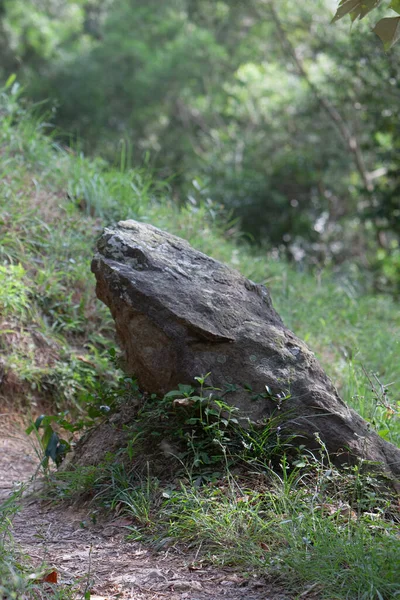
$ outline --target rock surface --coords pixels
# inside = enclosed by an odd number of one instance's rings
[[[386,471],[400,476],[400,450],[369,430],[367,423],[340,399],[334,387],[307,346],[285,327],[280,317],[274,309],[267,289],[248,280],[237,272],[194,249],[185,241],[149,225],[132,221],[125,221],[106,229],[98,243],[92,267],[97,280],[97,295],[110,309],[115,322],[119,340],[125,352],[127,371],[136,376],[141,387],[148,392],[162,395],[177,387],[179,383],[194,384],[194,377],[212,372],[206,383],[225,390],[224,401],[239,408],[241,417],[260,423],[278,408],[287,415],[286,428],[304,437],[310,449],[318,447],[315,437],[316,431],[329,449],[342,462],[354,461],[354,457],[381,462]],[[281,403],[278,397],[290,396]]]

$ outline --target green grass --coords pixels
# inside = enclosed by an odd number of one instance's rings
[[[393,598],[400,594],[400,543],[393,530],[382,521],[343,516],[343,510],[333,498],[322,494],[309,494],[310,490],[294,481],[289,486],[283,483],[272,485],[272,490],[257,492],[235,485],[202,491],[194,488],[184,488],[171,496],[170,500],[164,503],[161,512],[161,519],[168,517],[165,534],[166,538],[186,543],[195,550],[201,546],[204,555],[213,557],[223,564],[239,565],[247,569],[253,568],[283,577],[288,587],[297,590],[311,584],[320,586],[321,596],[330,600],[347,598],[358,599]],[[326,506],[326,514],[321,510],[321,506]]]
[[[14,350],[5,360],[5,369],[31,388],[28,394],[34,403],[38,391],[51,400],[55,396],[57,408],[64,403],[77,406],[95,378],[112,376],[107,359],[113,327],[106,309],[95,299],[93,278],[90,274],[90,262],[96,238],[105,224],[120,219],[132,218],[151,223],[187,239],[197,248],[233,266],[253,280],[266,283],[271,291],[274,303],[287,325],[313,349],[345,400],[371,422],[386,439],[400,445],[399,393],[400,381],[399,345],[400,341],[400,314],[392,297],[370,294],[364,282],[367,276],[351,266],[340,272],[302,272],[263,251],[252,248],[239,236],[237,230],[219,217],[218,208],[203,198],[202,192],[194,189],[193,202],[180,208],[169,197],[168,183],[157,181],[149,171],[112,168],[100,160],[89,160],[79,153],[61,147],[52,139],[44,136],[45,124],[31,109],[24,109],[17,89],[13,88],[1,92],[0,171],[0,267],[2,321],[0,325],[0,344]],[[374,378],[376,373],[383,386],[390,386],[384,391]],[[378,384],[373,390],[368,376]]]
[[[187,239],[197,248],[234,267],[253,280],[268,284],[276,307],[288,326],[309,344],[337,386],[343,398],[376,428],[383,437],[400,445],[399,393],[400,379],[400,314],[392,297],[372,294],[361,273],[351,266],[342,271],[303,272],[260,249],[251,248],[232,225],[222,219],[217,208],[197,190],[193,202],[179,208],[169,195],[169,187],[145,169],[112,168],[100,160],[91,160],[44,135],[48,129],[36,110],[26,109],[15,85],[0,92],[0,342],[4,400],[23,403],[26,410],[37,414],[39,404],[45,404],[51,413],[68,410],[85,416],[86,404],[107,388],[115,394],[117,374],[108,354],[113,345],[113,325],[106,309],[96,300],[90,264],[96,238],[105,224],[120,219],[132,218],[148,222]],[[247,483],[219,464],[219,473],[205,485],[194,484],[197,468],[209,450],[209,439],[201,438],[202,446],[189,438],[185,459],[192,459],[192,467],[169,487],[152,473],[125,471],[123,464],[115,466],[113,455],[101,469],[92,467],[61,473],[53,486],[58,499],[81,493],[112,509],[121,506],[135,521],[131,536],[150,539],[160,547],[177,541],[213,561],[280,575],[293,587],[317,584],[327,599],[386,600],[400,594],[398,526],[388,500],[374,481],[356,471],[336,472],[329,463],[310,458],[303,471],[284,467],[274,473],[246,455],[248,471],[256,471]],[[1,550],[8,579],[16,574],[16,556],[6,538],[10,532],[9,515],[0,507]]]
[[[338,470],[332,463],[322,442],[319,452],[314,455],[290,439],[283,439],[277,444],[278,422],[272,423],[268,435],[258,435],[256,430],[243,430],[234,418],[227,421],[225,411],[208,413],[208,388],[204,388],[204,396],[184,407],[174,405],[175,392],[168,393],[163,400],[150,399],[125,428],[128,443],[115,454],[108,452],[98,466],[64,469],[48,476],[47,495],[57,501],[76,499],[89,501],[92,520],[99,512],[123,514],[132,521],[127,527],[128,539],[142,542],[160,550],[176,545],[185,554],[206,563],[239,568],[243,572],[265,574],[282,581],[288,591],[300,593],[310,586],[318,587],[319,597],[329,600],[387,600],[400,596],[400,539],[398,497],[387,485],[387,480],[368,473],[368,464],[360,464]],[[161,445],[165,453],[156,450]]]
[[[79,468],[73,471],[62,471],[52,482],[51,492],[60,498],[91,494],[93,519],[99,510],[116,511],[133,521],[127,528],[129,540],[139,540],[159,550],[174,546],[201,563],[240,568],[241,572],[265,574],[282,582],[287,590],[296,596],[312,585],[319,591],[319,598],[329,600],[389,600],[400,596],[400,551],[397,500],[374,479],[355,468],[340,472],[330,465],[326,455],[324,460],[310,458],[307,467],[291,469],[283,455],[280,472],[265,468],[245,475],[246,468],[235,474],[230,470],[202,486],[188,474],[170,482],[158,480],[146,467],[141,471],[110,459],[96,468]]]

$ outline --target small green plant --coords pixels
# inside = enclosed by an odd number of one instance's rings
[[[35,435],[38,444],[42,467],[47,471],[50,459],[59,468],[68,452],[70,452],[75,441],[78,433],[82,433],[97,425],[100,421],[111,416],[121,404],[131,401],[138,393],[138,387],[135,379],[122,376],[118,381],[112,381],[106,386],[100,381],[92,381],[93,373],[90,368],[90,385],[91,391],[80,397],[79,412],[72,415],[69,411],[63,411],[53,415],[40,415],[26,430],[27,435]],[[110,353],[111,358],[116,361],[116,355],[115,350],[111,348]],[[65,437],[60,437],[62,432]]]
[[[237,409],[224,400],[224,396],[232,390],[232,385],[225,390],[206,385],[210,372],[204,376],[194,378],[199,386],[179,385],[177,390],[170,391],[161,399],[153,397],[148,398],[139,412],[134,427],[134,438],[137,449],[148,440],[161,444],[165,453],[177,459],[188,472],[199,481],[220,476],[225,469],[241,462],[249,463],[251,458],[253,466],[257,463],[262,464],[274,461],[279,464],[280,457],[291,447],[296,455],[295,447],[291,445],[291,436],[284,432],[280,425],[286,416],[280,408],[287,395],[283,394],[277,397],[277,414],[256,425],[248,423],[244,426]]]
[[[57,423],[66,429],[70,429],[70,424],[62,417],[56,416],[42,415],[37,418],[35,422],[26,429],[26,434],[29,435],[34,432],[42,453],[43,457],[41,461],[41,465],[44,469],[48,468],[50,458],[59,467],[66,455],[70,451],[71,447],[70,443],[64,439],[60,438],[59,434],[54,429],[53,424]]]
[[[144,475],[132,470],[126,481],[128,485],[122,486],[118,492],[112,499],[111,504],[111,508],[115,510],[122,511],[134,520],[134,526],[129,528],[131,532],[128,538],[137,540],[144,538],[143,531],[148,535],[154,528],[157,512],[159,507],[160,491],[160,484],[158,479],[150,475],[149,464]]]
[[[12,520],[14,516],[18,511],[20,507],[20,502],[24,488],[21,486],[16,489],[4,500],[0,504],[0,550],[4,551],[6,542],[12,538],[11,530],[12,526]]]
[[[385,439],[391,441],[392,433],[400,416],[400,402],[393,401],[390,396],[390,384],[383,384],[381,380],[376,373],[371,374],[363,367],[363,371],[373,395],[372,399],[374,403],[375,409],[371,417],[371,423],[380,435]]]

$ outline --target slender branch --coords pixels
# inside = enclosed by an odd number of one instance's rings
[[[278,32],[279,40],[283,49],[291,58],[300,76],[305,80],[315,97],[320,106],[325,112],[334,124],[344,144],[353,157],[356,166],[365,187],[369,191],[373,191],[373,184],[366,168],[362,152],[356,136],[352,132],[343,117],[329,99],[324,96],[310,77],[302,61],[298,55],[283,26],[272,0],[258,0],[267,7]]]

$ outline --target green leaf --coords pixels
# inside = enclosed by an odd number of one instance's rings
[[[183,384],[179,384],[178,387],[181,393],[182,393],[190,395],[194,390],[192,386],[191,385]]]
[[[214,409],[208,407],[204,409],[204,413],[207,415],[219,416],[219,412]]]
[[[42,424],[43,420],[45,419],[46,415],[42,414],[35,420],[34,427],[38,430]]]
[[[15,72],[8,77],[8,78],[5,84],[5,89],[7,89],[12,86],[12,85],[15,81],[17,76],[16,76]]]
[[[65,420],[58,424],[65,430],[70,432],[74,432],[75,431],[77,426],[79,427],[80,423],[80,421],[75,421],[74,424],[71,423]]]
[[[352,21],[356,20],[357,18],[361,19],[365,16],[380,4],[381,0],[341,0],[341,1],[332,22],[333,23],[339,20],[345,16],[349,14],[351,17]]]
[[[59,439],[58,442],[56,450],[56,455],[55,462],[58,468],[60,466],[65,456],[69,451],[70,453],[71,448],[70,444],[65,440]]]
[[[385,50],[389,50],[400,38],[400,17],[393,17],[389,18],[384,18],[379,21],[373,30],[380,38],[382,40]]]
[[[400,0],[392,0],[391,5],[390,3],[389,8],[396,12],[396,13],[400,14]]]
[[[341,1],[337,10],[334,17],[333,16],[332,23],[333,23],[339,20],[348,14],[350,14],[355,8],[359,3],[360,0],[341,0]]]
[[[165,394],[164,398],[171,398],[182,397],[183,392],[181,391],[183,390],[173,390]]]
[[[386,428],[384,429],[380,429],[378,432],[381,437],[388,441],[390,441],[390,429]]]
[[[57,451],[59,443],[59,437],[57,433],[53,431],[52,431],[51,435],[47,444],[45,451],[45,455],[46,457],[50,457],[56,464],[57,461]]]
[[[41,440],[43,449],[44,448],[46,450],[53,433],[53,431],[52,426],[48,425],[45,428],[44,433]]]
[[[94,419],[98,417],[102,416],[102,412],[95,406],[90,406],[87,411],[89,418]]]

